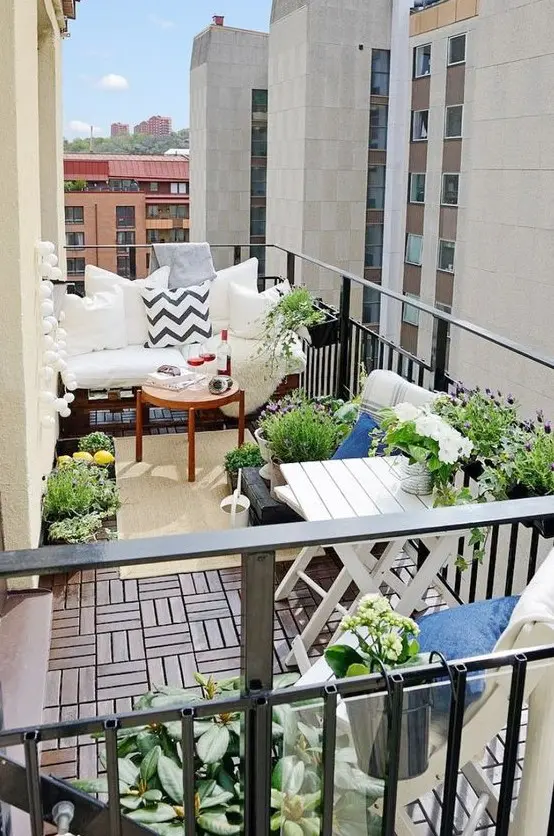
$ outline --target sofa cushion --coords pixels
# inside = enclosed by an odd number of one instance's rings
[[[111,291],[116,285],[121,287],[123,291],[125,312],[125,321],[127,332],[127,341],[129,345],[143,345],[148,339],[148,323],[144,304],[141,294],[141,290],[146,287],[154,287],[160,289],[168,289],[170,267],[161,267],[144,279],[131,280],[118,275],[93,265],[85,265],[85,291],[88,297],[100,291]]]
[[[362,395],[361,409],[378,419],[383,408],[395,406],[400,403],[407,402],[418,407],[423,406],[433,401],[439,395],[408,381],[392,371],[379,369],[371,372],[368,377]]]
[[[247,288],[254,293],[258,292],[257,284],[258,274],[258,258],[252,258],[244,262],[218,271],[215,279],[210,286],[209,306],[210,316],[214,329],[214,333],[228,327],[230,314],[229,291],[231,283]]]
[[[201,342],[212,335],[208,304],[210,282],[206,281],[199,285],[166,290],[143,288],[141,292],[145,304],[148,323],[148,346],[153,349]]]
[[[169,288],[174,289],[195,286],[206,281],[213,281],[216,277],[209,243],[168,243],[152,244],[151,269],[166,266],[170,268]]]
[[[283,296],[290,292],[291,288],[289,282],[285,281],[266,290],[261,293],[231,282],[229,289],[229,330],[237,337],[249,340],[259,340],[264,336],[265,328],[264,319],[271,308],[275,307]]]
[[[372,416],[366,413],[361,413],[351,431],[338,448],[332,458],[335,459],[347,459],[368,457],[370,442],[369,433],[380,425]]]
[[[149,374],[156,371],[161,365],[184,366],[183,358],[178,348],[151,349],[140,346],[128,346],[118,350],[108,350],[78,355],[67,359],[67,369],[62,376],[72,372],[75,376],[78,388],[87,389],[103,389],[139,386],[145,383]]]
[[[80,297],[74,294],[65,294],[60,311],[64,314],[64,328],[67,333],[67,352],[70,357],[106,349],[118,349],[127,346],[127,335],[125,319],[124,298],[122,288],[115,285],[112,290],[97,293],[90,297]]]

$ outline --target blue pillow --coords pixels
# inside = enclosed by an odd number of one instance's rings
[[[380,425],[368,413],[362,412],[359,416],[353,428],[350,433],[343,441],[333,456],[332,459],[350,459],[367,457],[369,452],[370,442],[369,433]]]
[[[476,602],[444,610],[422,617],[418,622],[421,631],[419,636],[420,652],[429,654],[434,650],[440,651],[447,660],[468,658],[489,654],[508,624],[519,597],[512,596]],[[484,678],[477,678],[472,674],[466,685],[466,706],[478,699],[484,691],[486,683]],[[433,688],[433,704],[436,709],[445,712],[449,711],[450,687],[442,687]]]

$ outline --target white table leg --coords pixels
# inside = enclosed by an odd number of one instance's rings
[[[406,590],[394,609],[402,615],[410,616],[424,598],[426,590],[430,587],[438,573],[452,552],[457,550],[455,545],[459,537],[459,532],[454,536],[443,536],[436,539],[436,545],[431,549],[430,553],[410,584],[406,585]]]
[[[300,552],[276,590],[275,597],[276,601],[288,598],[295,586],[298,580],[298,572],[305,570],[318,551],[318,547],[305,547]]]

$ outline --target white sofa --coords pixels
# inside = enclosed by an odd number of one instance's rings
[[[117,320],[125,319],[128,338],[121,334],[121,324],[117,329],[115,320],[110,328],[109,316],[115,316],[113,311],[102,315],[102,326],[108,335],[98,338],[95,350],[89,350],[91,343],[80,337],[87,328],[87,318],[78,313],[85,324],[71,316],[71,305],[76,306],[75,300],[70,300],[63,324],[69,332],[67,336],[69,351],[62,377],[63,382],[71,381],[73,388],[80,390],[119,390],[142,386],[149,375],[163,365],[185,366],[187,357],[199,349],[194,344],[161,348],[146,348],[144,338],[148,325],[141,307],[140,288],[151,283],[167,287],[168,268],[162,268],[147,279],[133,282],[89,265],[85,274],[85,289],[88,297],[94,299],[123,290],[123,297],[116,300],[122,307],[116,315]],[[284,378],[304,372],[306,359],[299,339],[290,358],[280,357],[275,364],[268,363],[268,358],[261,350],[261,339],[249,337],[256,332],[251,323],[241,321],[250,296],[255,311],[270,298],[257,293],[257,258],[244,263],[219,272],[210,289],[210,317],[214,334],[206,343],[215,350],[221,339],[221,329],[227,328],[232,364],[232,376],[245,391],[246,412],[251,414],[267,402]],[[237,299],[230,299],[230,285],[243,289]],[[238,405],[234,404],[223,410],[228,415],[236,415]],[[215,375],[215,363],[205,368],[206,373]]]

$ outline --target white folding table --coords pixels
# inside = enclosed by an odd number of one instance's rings
[[[314,547],[303,548],[276,591],[276,600],[287,598],[299,580],[303,581],[321,598],[321,602],[302,632],[295,640],[287,662],[296,661],[303,673],[310,665],[307,653],[335,609],[344,615],[348,611],[339,603],[352,581],[358,587],[359,595],[378,592],[384,582],[400,597],[394,609],[407,617],[421,607],[426,592],[449,557],[457,552],[457,543],[463,531],[420,537],[429,553],[413,578],[406,573],[406,582],[392,571],[396,558],[406,549],[407,537],[400,537],[389,541],[378,559],[369,553],[368,543],[356,546],[348,544],[335,545],[334,549],[342,563],[342,569],[329,590],[324,590],[309,576],[309,565],[316,552]],[[301,513],[307,521],[314,521],[416,511],[433,507],[433,496],[416,496],[406,493],[401,487],[398,457],[375,457],[280,465],[288,485],[276,488],[278,497]],[[457,603],[441,583],[441,592],[451,606]]]

